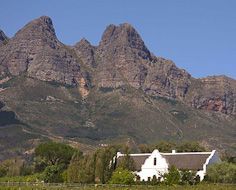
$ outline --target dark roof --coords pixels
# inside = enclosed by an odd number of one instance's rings
[[[186,154],[182,153],[171,154],[171,153],[168,154],[164,153],[160,153],[166,160],[169,166],[174,166],[178,169],[187,169],[196,171],[198,170],[202,170],[204,164],[211,153],[207,153],[187,153]],[[138,155],[130,155],[134,161],[135,165],[135,169],[136,171],[140,171],[142,166],[147,158],[151,155],[146,154],[142,155],[140,154],[136,154]],[[124,157],[125,156],[119,156],[117,159],[117,166],[119,166],[119,164]]]
[[[203,166],[207,159],[210,155],[210,153],[202,154],[197,153],[195,154],[177,154],[161,155],[167,160],[169,167],[174,166],[179,169],[186,169],[198,171],[196,170],[202,170],[203,168]]]
[[[134,161],[135,171],[139,171],[141,170],[141,166],[143,165],[145,161],[151,154],[149,155],[140,155],[130,156]],[[117,166],[119,166],[119,164],[122,160],[124,157],[125,156],[121,156],[117,158]]]

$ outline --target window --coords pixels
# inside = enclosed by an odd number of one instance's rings
[[[156,161],[157,161],[155,157],[154,159],[154,167],[156,165]]]

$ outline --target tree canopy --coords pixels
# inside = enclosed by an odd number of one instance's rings
[[[188,141],[180,143],[176,143],[167,141],[160,141],[159,143],[152,145],[143,144],[139,145],[139,148],[142,153],[148,152],[152,152],[154,149],[158,149],[161,152],[172,152],[170,151],[175,150],[178,152],[202,152],[207,150],[197,142],[190,142]]]
[[[39,145],[35,150],[35,155],[45,160],[48,165],[57,165],[61,164],[68,165],[72,157],[72,156],[76,150],[70,146],[65,144],[53,142],[47,142]]]

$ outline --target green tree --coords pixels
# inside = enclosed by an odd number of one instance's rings
[[[94,155],[85,155],[81,163],[83,164],[81,166],[82,170],[79,170],[79,178],[78,178],[80,183],[94,183],[95,179],[94,170],[95,166],[95,162]]]
[[[20,174],[21,176],[32,175],[34,170],[31,164],[30,166],[29,163],[24,162],[20,169]]]
[[[158,149],[161,152],[171,152],[173,150],[177,150],[177,152],[201,152],[206,151],[204,147],[202,146],[197,142],[185,142],[178,144],[171,142],[166,141],[162,141],[157,144],[150,146],[150,150],[153,151],[154,149]],[[143,149],[148,149],[147,147],[143,147]]]
[[[35,154],[38,158],[39,157],[45,161],[48,166],[51,165],[62,165],[67,166],[69,163],[73,154],[74,154],[75,150],[75,149],[68,145],[60,143],[52,142],[46,142],[48,143],[43,143],[38,146],[35,150]]]
[[[9,159],[2,162],[0,166],[0,175],[3,176],[10,176],[8,177],[15,176],[19,176],[21,173],[21,169],[24,163],[25,162],[21,159],[19,158],[15,158],[13,159]]]
[[[73,157],[68,167],[67,172],[67,178],[68,182],[85,183],[94,183],[95,179],[94,171],[95,167],[95,162],[94,155],[82,155],[78,154],[74,156]]]
[[[63,167],[58,165],[49,165],[51,166],[47,166],[43,173],[42,178],[45,181],[43,182],[50,183],[56,183],[63,182],[63,178],[62,174],[63,170]]]
[[[149,145],[145,144],[141,144],[138,146],[141,153],[148,153],[152,152]]]
[[[67,181],[70,182],[75,182],[73,183],[77,182],[78,184],[79,180],[79,170],[80,170],[84,169],[82,167],[83,153],[78,151],[79,152],[77,152],[73,155],[67,170]]]
[[[181,175],[180,177],[180,172],[173,166],[171,166],[168,172],[169,173],[164,174],[164,182],[169,185],[178,184],[180,183]]]
[[[136,170],[135,169],[135,163],[133,159],[130,155],[130,151],[128,147],[127,146],[124,148],[124,152],[125,156],[124,155],[118,163],[117,166],[118,167],[132,171]]]
[[[7,169],[5,167],[1,166],[0,167],[0,177],[3,177],[7,175]]]
[[[113,173],[110,181],[111,184],[123,184],[130,185],[134,183],[134,178],[135,178],[134,174],[132,174],[129,170],[121,168],[117,168]]]
[[[46,168],[48,164],[46,160],[38,156],[39,157],[34,157],[34,171],[35,173],[39,173],[43,172],[45,168]]]
[[[206,180],[211,181],[209,182],[220,183],[236,183],[236,164],[224,162],[220,163],[214,164],[207,168],[207,173]]]
[[[116,147],[110,146],[112,147],[102,148],[97,150],[95,154],[95,163],[96,161],[95,170],[95,174],[96,182],[105,183],[109,181],[110,179],[115,166],[113,165],[115,164],[113,161],[114,156],[116,155],[117,149]]]
[[[162,141],[157,144],[153,146],[152,150],[157,149],[161,152],[170,152],[174,149],[176,149],[176,144],[171,142],[163,141]]]
[[[202,146],[197,142],[185,142],[181,144],[176,147],[176,148],[178,152],[202,152],[206,151],[204,147]]]

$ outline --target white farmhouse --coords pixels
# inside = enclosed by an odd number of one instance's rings
[[[201,181],[206,174],[206,170],[209,165],[221,161],[216,151],[214,150],[211,152],[188,152],[178,153],[174,150],[172,150],[172,153],[162,153],[155,149],[152,153],[130,154],[130,156],[134,161],[135,169],[134,173],[139,176],[141,181],[147,181],[152,179],[155,174],[157,179],[162,177],[164,173],[167,173],[169,168],[174,165],[178,169],[188,170],[196,172],[196,175],[199,175]],[[116,158],[117,165],[124,158],[125,154],[118,152]]]

